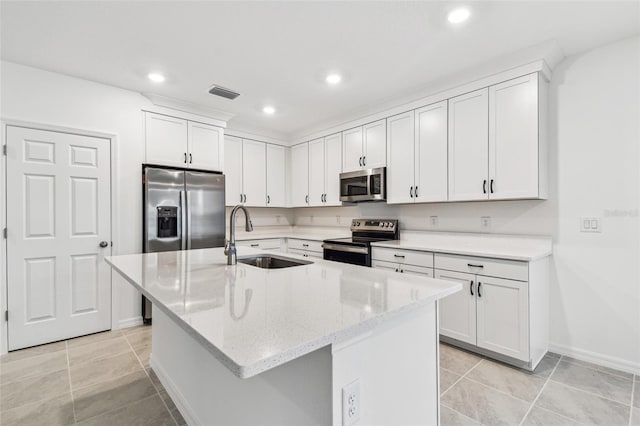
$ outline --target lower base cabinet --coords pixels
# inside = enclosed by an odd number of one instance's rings
[[[372,267],[380,269],[391,270],[398,273],[405,273],[411,275],[418,275],[432,278],[434,276],[433,269],[429,267],[424,267],[412,265],[408,265],[399,263],[385,262],[387,261],[372,260]]]
[[[323,254],[322,241],[306,240],[290,238],[288,241],[288,253],[296,254],[305,257],[310,257],[314,258],[323,259]]]
[[[269,239],[263,239],[247,240],[237,241],[236,244],[238,246],[243,246],[250,247],[258,249],[267,250],[284,251],[285,245],[283,239],[277,238],[273,238]]]

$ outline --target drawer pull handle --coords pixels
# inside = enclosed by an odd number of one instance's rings
[[[259,247],[259,244],[252,244],[249,246],[254,247]]]
[[[468,267],[483,268],[484,266],[485,265],[472,264],[468,263]]]
[[[303,247],[309,247],[309,244],[302,244]]]
[[[481,282],[478,282],[477,293],[478,293],[478,297],[480,298],[482,297],[481,290]]]
[[[404,260],[405,256],[403,255],[394,254],[394,257],[399,258],[403,258]]]
[[[469,290],[470,288],[470,294],[473,296],[474,295],[473,288],[474,281],[472,279],[470,282]]]

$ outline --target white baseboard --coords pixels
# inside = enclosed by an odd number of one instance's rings
[[[143,324],[143,320],[141,315],[137,317],[129,318],[127,319],[119,320],[118,325],[118,329],[128,328],[138,326]]]
[[[195,426],[204,425],[204,423],[200,421],[186,399],[174,384],[160,364],[155,361],[151,353],[150,360],[150,366],[175,404],[188,426]]]
[[[553,343],[549,343],[549,351],[562,355],[571,357],[579,360],[584,361],[630,373],[640,375],[640,363],[635,363],[627,360],[598,353],[571,347],[564,345]]]

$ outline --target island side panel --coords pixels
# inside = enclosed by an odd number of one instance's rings
[[[151,366],[189,425],[215,426],[220,425],[330,425],[332,417],[331,384],[331,352],[329,347],[317,350],[302,357],[248,379],[240,379],[221,363],[205,348],[161,311],[154,310]]]
[[[438,323],[436,302],[418,311],[409,313],[388,324],[384,324],[367,335],[337,344],[332,346],[333,364],[333,426],[342,425],[342,389],[356,380],[359,381],[361,408],[361,419],[355,424],[364,425],[439,425]]]

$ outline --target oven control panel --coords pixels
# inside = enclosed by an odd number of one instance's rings
[[[398,222],[396,219],[353,219],[351,226],[351,231],[378,231],[395,232]]]

